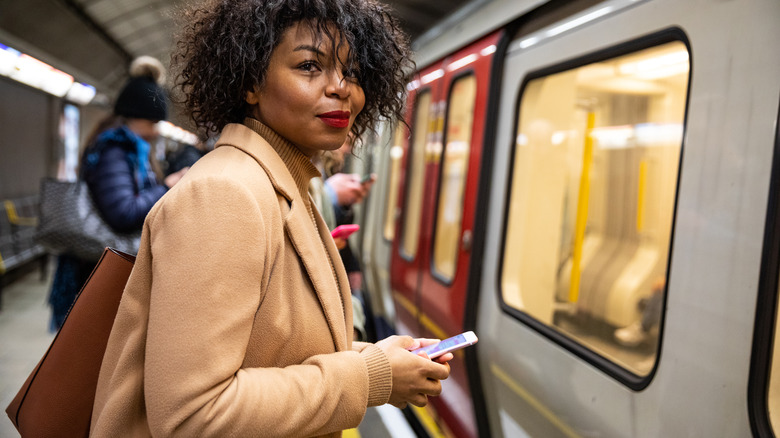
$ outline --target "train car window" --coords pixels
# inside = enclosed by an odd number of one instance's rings
[[[423,193],[426,145],[433,120],[431,116],[432,110],[431,106],[432,98],[430,90],[418,94],[414,110],[414,119],[412,127],[412,140],[410,145],[409,162],[407,166],[407,178],[406,195],[403,224],[403,231],[401,251],[404,258],[415,259],[419,240]]]
[[[390,158],[390,169],[388,194],[385,209],[383,233],[384,238],[389,241],[393,240],[395,236],[395,215],[398,198],[401,164],[404,155],[403,146],[403,142],[407,132],[406,126],[402,123],[398,123],[395,129],[392,141],[392,145],[389,152]]]
[[[460,233],[463,209],[463,200],[470,150],[477,82],[475,76],[469,75],[460,78],[453,84],[447,113],[446,144],[444,153],[437,211],[433,253],[433,265],[434,273],[443,280],[451,281],[454,277],[460,238]]]
[[[657,355],[658,329],[662,316],[688,85],[689,55],[684,43],[676,41],[528,80],[520,97],[501,275],[501,292],[504,305],[522,312],[637,375],[648,375]]]

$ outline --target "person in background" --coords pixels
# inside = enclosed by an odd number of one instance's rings
[[[167,119],[167,104],[165,92],[161,85],[164,80],[165,69],[158,60],[145,56],[134,60],[129,67],[130,78],[117,97],[113,113],[101,121],[89,137],[80,164],[79,177],[87,183],[93,200],[104,219],[117,232],[130,232],[140,230],[146,215],[157,200],[187,172],[186,168],[161,179],[161,175],[155,172],[156,166],[150,143],[158,137],[157,122]],[[49,299],[52,310],[51,330],[56,331],[60,328],[76,296],[98,260],[84,260],[67,253],[58,256]]]
[[[336,436],[360,423],[368,407],[384,404],[426,406],[429,397],[441,393],[441,380],[449,377],[451,353],[435,360],[410,351],[437,341],[396,335],[373,344],[354,342],[348,281],[335,244],[308,191],[310,180],[320,174],[311,160],[320,151],[340,148],[351,130],[357,137],[381,118],[395,119],[401,114],[410,52],[397,23],[381,4],[373,0],[215,0],[191,6],[173,60],[184,105],[199,128],[222,132],[214,149],[201,159],[153,208],[145,220],[140,249],[109,338],[98,381],[91,425],[92,437],[139,436]]]
[[[194,163],[207,153],[209,150],[204,142],[198,142],[197,145],[186,144],[170,156],[167,160],[166,174],[169,175],[177,172],[185,168],[191,167]]]

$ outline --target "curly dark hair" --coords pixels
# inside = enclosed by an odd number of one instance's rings
[[[410,56],[408,38],[387,8],[374,0],[210,0],[185,12],[181,18],[186,22],[178,38],[176,51],[172,56],[172,67],[176,76],[174,90],[180,93],[181,101],[197,126],[208,134],[219,131],[228,123],[242,122],[249,113],[249,107],[245,100],[246,93],[264,81],[272,51],[280,42],[284,31],[298,22],[306,23],[318,34],[330,39],[336,47],[346,43],[350,49],[350,62],[357,64],[358,80],[365,93],[365,107],[356,118],[352,131],[358,138],[368,129],[374,130],[379,120],[402,120],[407,75],[415,68]]]

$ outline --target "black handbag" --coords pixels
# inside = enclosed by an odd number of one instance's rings
[[[98,260],[107,246],[131,254],[136,254],[140,245],[141,231],[130,233],[117,233],[104,221],[92,199],[87,184],[83,181],[70,182],[47,178],[41,181],[39,222],[35,237],[36,241],[54,254],[67,253],[85,260],[94,261]]]

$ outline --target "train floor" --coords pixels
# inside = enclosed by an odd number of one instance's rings
[[[0,438],[20,437],[18,433],[5,414],[6,408],[48,347],[55,336],[48,331],[50,312],[46,301],[54,265],[50,263],[43,277],[39,269],[32,269],[18,276],[4,286],[2,293],[2,308],[0,308]],[[347,431],[343,434],[344,438],[411,438],[416,436],[401,411],[389,405],[385,405],[377,408],[370,408],[358,428]]]

